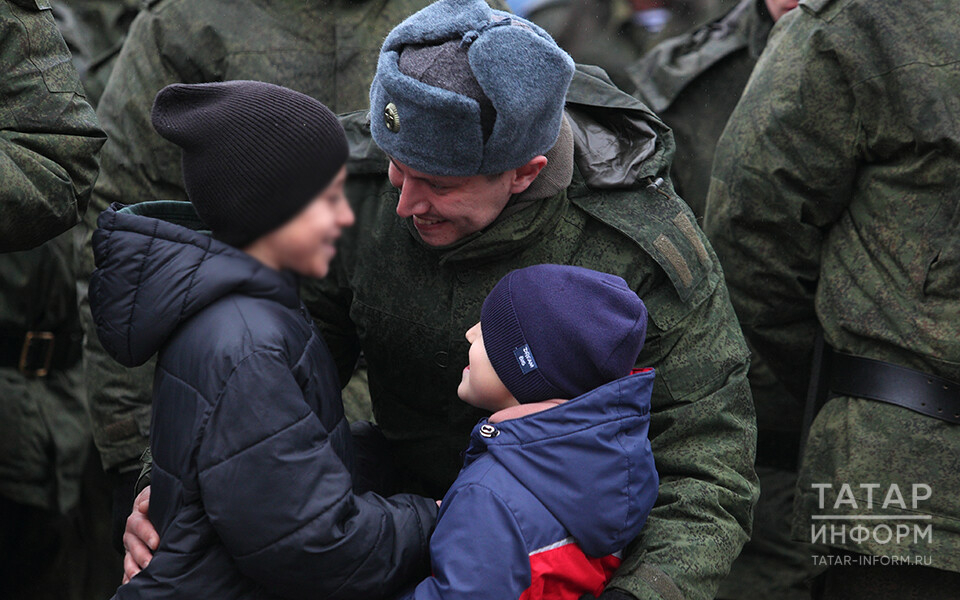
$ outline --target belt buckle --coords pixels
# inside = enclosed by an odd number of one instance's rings
[[[18,365],[18,369],[23,376],[32,377],[45,377],[49,372],[52,362],[55,336],[52,332],[44,331],[28,331],[25,335]],[[30,360],[35,353],[41,351],[33,344],[46,344],[46,348],[43,351],[43,361],[41,368],[33,368],[35,363]]]

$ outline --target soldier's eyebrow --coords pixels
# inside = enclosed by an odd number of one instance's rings
[[[448,187],[446,188],[455,187],[456,183],[442,180],[431,177],[425,177],[406,173],[400,165],[393,158],[388,156],[390,163],[402,174],[406,177],[408,177],[425,182],[436,187]]]

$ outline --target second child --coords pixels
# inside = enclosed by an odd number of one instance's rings
[[[406,596],[419,600],[464,599],[578,600],[585,594],[600,595],[620,562],[619,552],[639,534],[656,499],[659,482],[648,437],[650,401],[654,377],[652,368],[631,374],[645,339],[647,313],[643,303],[621,277],[572,266],[538,265],[511,272],[498,283],[483,303],[480,322],[465,334],[472,347],[457,395],[465,402],[494,412],[473,429],[462,472],[443,499],[437,528],[429,544],[433,574]]]

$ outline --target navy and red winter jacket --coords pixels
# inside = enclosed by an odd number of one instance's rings
[[[433,574],[405,597],[418,600],[461,599],[517,600],[578,600],[585,593],[600,594],[620,562],[619,552],[638,535],[657,497],[659,481],[648,437],[650,398],[655,374],[652,369],[617,380],[563,404],[544,411],[495,424],[482,421],[474,428],[461,473],[443,500],[437,528],[429,542]]]

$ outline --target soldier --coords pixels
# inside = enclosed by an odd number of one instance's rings
[[[0,220],[0,371],[0,543],[0,596],[11,599],[84,598],[88,564],[82,549],[86,532],[77,509],[90,435],[80,367],[81,337],[72,272],[72,234],[57,235],[72,226],[84,209],[98,171],[96,156],[104,139],[50,11],[42,2],[4,1],[0,3],[0,99],[0,189],[3,214]]]
[[[541,66],[535,74],[524,70],[526,59],[484,55],[478,48],[490,32],[527,26],[452,26],[461,13],[478,10],[475,3],[444,1],[426,10],[446,14],[436,29],[459,32],[446,46],[411,22],[401,24],[386,41],[371,94],[370,126],[375,140],[391,160],[355,149],[352,176],[357,225],[347,233],[332,275],[311,287],[306,299],[346,377],[359,349],[367,355],[374,410],[406,486],[434,496],[442,493],[459,472],[461,450],[482,412],[457,401],[456,392],[470,347],[460,332],[477,320],[484,296],[509,270],[538,262],[573,264],[622,275],[648,304],[652,325],[639,364],[656,366],[661,384],[653,391],[652,442],[662,482],[658,504],[604,597],[611,598],[711,598],[748,532],[753,489],[753,417],[745,381],[746,357],[712,252],[668,181],[672,140],[668,130],[643,105],[615,88],[598,69],[578,69],[566,95],[566,126],[550,123],[543,114],[557,106],[557,74]],[[504,163],[547,137],[549,150],[524,162],[517,172],[537,173],[527,189],[503,191],[503,176],[493,172],[516,165]],[[448,105],[414,102],[415,98],[440,98],[449,89],[477,101],[479,116],[451,118]],[[469,48],[475,80],[456,68],[458,48]],[[513,127],[525,132],[503,157],[495,147]],[[712,542],[699,547],[689,538],[691,526]],[[502,104],[507,94],[518,99],[508,108]],[[491,20],[481,12],[480,24]]]
[[[286,1],[264,3],[253,0],[218,0],[197,3],[186,0],[151,0],[134,21],[98,109],[101,120],[110,138],[104,149],[102,176],[94,193],[78,272],[80,276],[81,316],[87,333],[85,374],[88,385],[95,440],[114,483],[116,498],[114,503],[119,532],[133,502],[133,488],[139,469],[138,459],[148,443],[153,362],[136,369],[123,369],[105,354],[97,341],[86,298],[86,279],[94,269],[89,237],[98,214],[113,202],[128,204],[157,199],[186,200],[181,173],[179,148],[156,134],[150,123],[150,108],[157,92],[169,83],[198,83],[231,79],[251,79],[279,84],[312,95],[338,113],[365,108],[380,46],[391,27],[426,4],[429,0],[343,0],[309,3]]]
[[[33,0],[4,0],[0,5],[0,96],[4,100],[0,110],[0,202],[3,212],[0,222],[0,253],[32,248],[56,236],[76,224],[86,207],[90,192],[98,173],[97,154],[105,140],[92,108],[85,100],[82,88],[62,38],[57,29],[47,3]]]
[[[678,148],[670,171],[677,191],[700,219],[703,215],[716,145],[776,21],[795,6],[795,0],[743,0],[726,15],[694,31],[662,42],[628,69],[636,87],[635,95],[649,105],[673,131]],[[762,491],[754,516],[754,533],[722,586],[718,598],[767,598],[800,600],[809,596],[809,581],[817,570],[810,560],[811,548],[791,540],[791,513],[803,409],[777,380],[757,353],[753,353],[749,377],[758,419],[757,471]]]
[[[811,424],[801,463],[793,530],[798,539],[828,542],[834,554],[811,558],[828,567],[821,592],[825,598],[955,598],[960,580],[960,491],[956,477],[960,443],[960,196],[960,37],[956,4],[949,0],[914,4],[866,1],[802,0],[799,10],[785,16],[761,59],[719,143],[707,204],[706,229],[722,260],[734,303],[748,337],[794,396],[803,399],[811,373],[810,416],[828,398]],[[812,371],[818,329],[827,344]],[[889,564],[908,555],[913,565]],[[903,534],[885,537],[885,529]]]
[[[654,110],[673,131],[677,145],[677,151],[671,172],[676,189],[700,219],[703,215],[716,144],[766,43],[775,21],[796,5],[796,0],[743,0],[724,16],[698,29],[662,42],[629,67],[628,72],[635,90],[634,94]]]
[[[627,68],[646,51],[660,41],[698,26],[713,18],[731,4],[731,0],[511,0],[509,4],[514,11],[546,29],[564,49],[571,53],[576,62],[601,66],[621,89],[628,90],[633,87]]]
[[[668,172],[673,145],[669,130],[642,104],[615,88],[599,69],[586,67],[573,74],[569,60],[538,27],[490,10],[480,0],[443,0],[398,26],[386,40],[371,93],[371,114],[354,114],[344,121],[353,132],[351,178],[357,225],[345,235],[330,275],[309,288],[306,299],[345,378],[362,348],[368,359],[372,400],[401,488],[439,497],[460,471],[460,453],[481,412],[457,400],[456,391],[470,348],[461,333],[477,321],[482,301],[495,282],[515,267],[544,262],[578,265],[620,274],[644,299],[651,314],[646,345],[638,363],[658,368],[651,421],[652,445],[662,479],[659,500],[639,538],[629,546],[620,569],[603,598],[710,598],[748,535],[757,482],[752,469],[756,427],[746,379],[747,355],[713,252],[670,185]],[[364,139],[367,129],[390,158]]]
[[[96,108],[130,25],[139,10],[141,2],[137,0],[64,0],[53,5],[54,16],[70,51],[84,87],[88,101]]]

